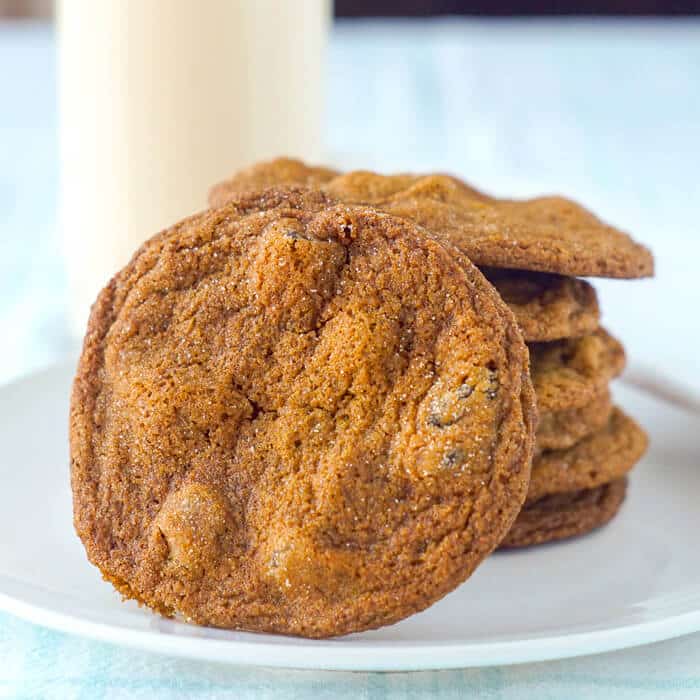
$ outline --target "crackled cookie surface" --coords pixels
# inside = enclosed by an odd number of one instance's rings
[[[330,173],[325,172],[321,181],[315,182],[328,193],[344,202],[369,204],[393,214],[411,219],[432,231],[446,236],[477,265],[540,271],[565,275],[631,278],[653,275],[653,258],[649,250],[618,229],[606,224],[576,202],[559,196],[551,196],[519,201],[494,198],[449,175],[385,175],[364,171],[355,171],[327,179]],[[289,160],[284,159],[260,164],[217,185],[210,192],[210,205],[217,206],[244,189],[248,189],[257,176],[255,167],[272,181],[276,170],[285,178],[289,168]],[[297,162],[295,166],[300,185],[317,169]],[[290,179],[279,179],[287,185]]]
[[[608,423],[613,407],[609,391],[607,387],[600,395],[588,404],[580,407],[551,412],[540,413],[537,430],[536,443],[536,451],[564,449],[572,446],[585,437],[604,427]]]
[[[585,534],[609,522],[618,512],[625,498],[628,478],[624,477],[595,488],[547,496],[523,508],[514,525],[502,543],[500,548],[512,548],[528,546],[565,539]]]
[[[511,313],[475,268],[411,223],[365,207],[340,205],[319,193],[294,188],[248,195],[179,223],[148,241],[100,294],[92,312],[72,394],[70,430],[74,524],[91,560],[121,592],[165,614],[179,613],[198,624],[322,637],[382,626],[424,608],[463,582],[508,532],[526,496],[534,437],[534,395],[527,375],[527,350]]]
[[[298,160],[289,158],[278,158],[274,160],[258,163],[241,170],[220,186],[215,186],[210,193],[210,199],[216,201],[218,205],[225,204],[231,197],[231,193],[238,193],[257,191],[270,187],[294,186],[295,185],[312,187],[321,185],[337,177],[341,173],[330,168],[310,166]]]
[[[643,429],[620,409],[615,406],[606,425],[601,429],[583,439],[570,448],[543,452],[533,459],[530,485],[527,497],[528,505],[547,495],[593,488],[617,479],[627,474],[642,457],[648,445],[648,438]]]
[[[588,282],[575,278],[536,272],[500,269],[485,267],[480,270],[496,288],[513,312],[526,341],[537,342],[579,337],[594,332],[598,327],[600,315],[596,292]]]
[[[547,343],[529,343],[532,381],[536,391],[539,413],[555,412],[585,407],[603,395],[607,390],[609,381],[620,374],[624,368],[626,359],[622,344],[602,328],[594,333],[580,338],[555,341]]]

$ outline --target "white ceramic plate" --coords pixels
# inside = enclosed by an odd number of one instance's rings
[[[700,630],[700,560],[696,538],[700,529],[700,419],[635,391],[620,387],[615,398],[651,432],[651,450],[633,474],[623,512],[607,527],[577,540],[515,552],[499,553],[489,558],[465,584],[428,610],[391,627],[328,641],[311,641],[279,636],[221,631],[165,620],[131,603],[124,603],[88,562],[72,527],[66,436],[68,395],[73,365],[60,366],[0,389],[0,478],[2,501],[0,512],[0,608],[41,625],[118,644],[187,657],[233,663],[304,668],[367,670],[419,670],[513,663],[568,657],[639,645]]]

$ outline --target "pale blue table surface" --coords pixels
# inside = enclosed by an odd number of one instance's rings
[[[541,21],[488,23],[471,20],[445,20],[436,22],[345,24],[334,31],[329,53],[329,86],[326,139],[330,160],[347,167],[451,170],[495,192],[519,196],[556,191],[570,193],[654,248],[657,260],[657,279],[633,283],[597,281],[606,321],[632,350],[632,366],[656,369],[700,393],[699,322],[689,311],[700,307],[700,287],[696,281],[700,246],[700,22]],[[0,613],[0,697],[24,698],[319,697],[420,697],[424,696],[506,698],[700,698],[700,635],[596,657],[507,668],[411,674],[342,674],[241,669],[187,662],[127,650],[51,632]],[[49,363],[76,346],[67,329],[65,281],[55,215],[57,175],[54,38],[49,26],[0,23],[0,327],[7,330],[0,348],[0,383]]]

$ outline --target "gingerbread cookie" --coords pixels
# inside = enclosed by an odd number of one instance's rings
[[[546,343],[529,343],[532,381],[536,391],[539,410],[541,414],[580,408],[588,405],[606,392],[609,381],[621,373],[625,365],[625,354],[622,345],[606,331],[600,327],[595,333],[576,339],[567,339]]]
[[[622,477],[640,460],[646,450],[648,443],[647,435],[639,425],[615,406],[606,426],[567,449],[544,452],[533,458],[531,480],[526,503],[531,503],[547,495],[593,488]]]
[[[593,333],[598,327],[600,314],[595,290],[588,282],[575,278],[536,272],[497,269],[485,267],[480,270],[496,288],[515,315],[526,341],[533,342],[551,341],[566,338],[574,338]]]
[[[224,184],[214,187],[210,193],[210,200],[224,204],[231,196],[231,192],[239,193],[256,191],[272,187],[278,187],[298,185],[300,186],[317,187],[337,177],[341,173],[330,168],[309,166],[298,160],[287,158],[278,158],[272,161],[257,163],[240,171]]]
[[[591,276],[631,278],[653,275],[653,258],[649,250],[636,242],[626,233],[606,224],[577,203],[562,197],[550,196],[521,201],[494,198],[453,177],[445,175],[384,175],[363,171],[355,171],[324,181],[320,186],[328,193],[344,202],[372,205],[390,213],[413,220],[432,231],[446,236],[477,265],[538,271],[573,276]],[[241,190],[241,174],[212,188],[209,201],[212,206],[218,206]],[[300,181],[316,169],[298,163]],[[270,174],[278,167],[274,161],[256,166]]]
[[[601,395],[588,404],[578,408],[567,409],[555,412],[541,413],[539,418],[536,441],[536,452],[540,452],[550,450],[565,449],[572,446],[585,437],[597,431],[607,424],[613,408],[609,392],[606,388]]]
[[[585,534],[609,522],[618,512],[625,498],[628,478],[624,477],[595,488],[543,497],[539,500],[523,508],[513,527],[500,546],[501,549],[524,547],[565,539]]]
[[[323,637],[379,627],[423,609],[462,583],[508,532],[526,496],[534,440],[535,402],[527,371],[527,350],[511,312],[475,267],[410,222],[364,207],[340,205],[317,192],[294,188],[246,196],[183,221],[146,242],[100,294],[93,308],[72,393],[70,431],[74,524],[90,559],[121,592],[166,615],[179,613],[193,622],[217,627]]]

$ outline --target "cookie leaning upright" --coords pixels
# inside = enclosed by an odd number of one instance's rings
[[[93,308],[72,395],[70,427],[74,523],[92,561],[123,594],[166,614],[180,613],[198,624],[322,637],[379,627],[423,609],[463,582],[506,535],[526,496],[534,438],[535,409],[526,349],[512,314],[479,272],[414,224],[363,206],[346,206],[315,192],[293,188],[243,196],[220,208],[194,216],[150,239],[101,293]]]

